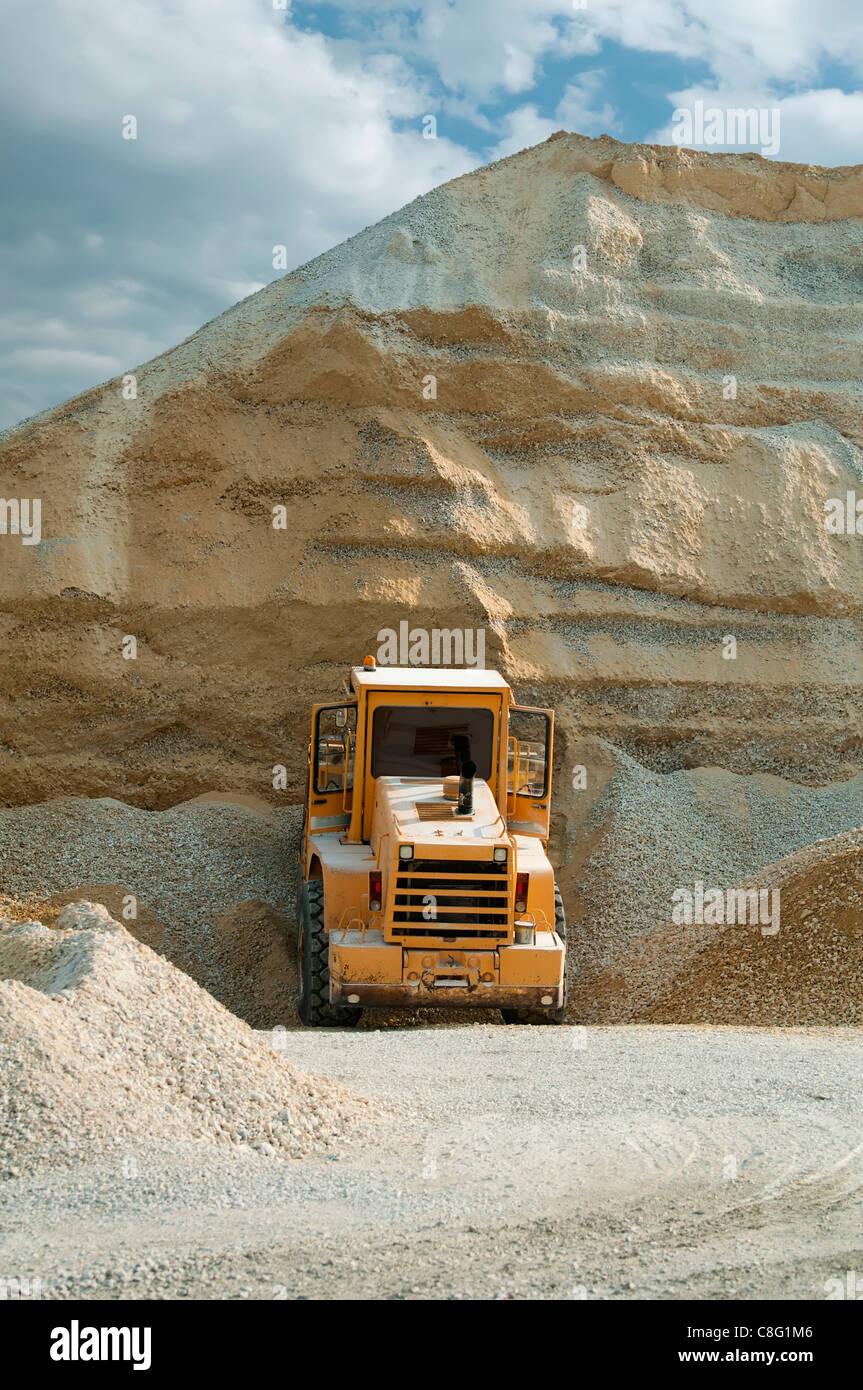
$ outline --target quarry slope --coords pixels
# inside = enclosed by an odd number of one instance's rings
[[[824,501],[862,488],[860,355],[863,330],[863,177],[859,168],[828,170],[563,135],[437,189],[237,306],[137,372],[137,399],[125,400],[117,379],[8,433],[0,443],[2,495],[42,498],[43,540],[31,548],[6,535],[0,577],[0,795],[7,806],[68,794],[109,795],[157,809],[220,786],[290,804],[300,798],[310,701],[339,693],[346,664],[375,648],[382,627],[483,627],[488,665],[501,667],[525,699],[554,703],[560,712],[558,831],[576,825],[604,787],[607,744],[659,773],[710,763],[817,785],[861,771],[863,540],[824,531]],[[570,814],[563,805],[574,763],[589,766],[588,796]],[[288,767],[287,791],[272,793],[273,765]],[[122,659],[124,636],[137,637],[137,659]]]

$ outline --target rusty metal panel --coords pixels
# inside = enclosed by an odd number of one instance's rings
[[[331,983],[344,986],[361,981],[371,984],[402,983],[402,953],[401,948],[383,942],[380,932],[367,931],[364,935],[358,929],[344,933],[336,932],[331,935],[329,959]]]
[[[537,934],[537,941],[546,941],[550,944],[528,946],[516,945],[501,947],[499,954],[500,960],[500,986],[540,986],[555,988],[563,981],[564,950],[556,936],[549,933]]]

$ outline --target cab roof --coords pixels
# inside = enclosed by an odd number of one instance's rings
[[[351,684],[356,691],[361,687],[384,689],[410,689],[483,691],[506,691],[510,689],[509,684],[497,671],[485,669],[377,666],[373,669],[358,667],[351,667]]]

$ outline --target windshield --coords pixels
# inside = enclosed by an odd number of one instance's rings
[[[476,765],[478,776],[486,780],[491,778],[494,734],[494,714],[490,709],[478,708],[383,706],[376,709],[373,716],[371,773],[373,777],[384,776],[439,778],[459,774],[462,762],[472,760]]]

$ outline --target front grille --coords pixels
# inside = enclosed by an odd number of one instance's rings
[[[478,928],[471,925],[460,926],[456,928],[450,927],[443,928],[440,923],[435,927],[427,927],[405,926],[397,928],[394,933],[397,937],[414,939],[429,938],[441,939],[449,943],[468,935],[471,939],[482,939],[496,941],[506,939],[508,933],[506,929],[500,930]]]
[[[504,939],[509,932],[509,898],[507,865],[491,860],[464,860],[427,860],[399,861],[392,915],[395,935],[415,937],[466,935],[478,938]],[[430,895],[435,899],[435,917],[427,917],[428,907],[422,900]]]
[[[467,875],[502,879],[505,887],[507,876],[507,864],[488,859],[479,860],[467,859],[432,859],[426,860],[415,859],[408,861],[399,860],[399,874],[420,875],[432,875],[440,877],[453,877],[460,878]]]

